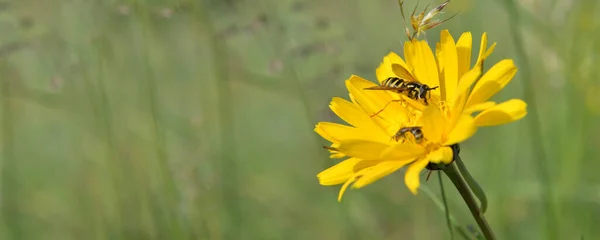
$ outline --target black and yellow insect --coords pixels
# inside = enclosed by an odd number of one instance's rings
[[[410,81],[396,77],[389,77],[380,84],[382,85],[366,88],[364,89],[369,90],[387,90],[392,91],[398,93],[404,93],[410,98],[416,100],[423,99],[425,104],[428,104],[427,100],[428,94],[432,90],[436,89],[440,86],[433,87],[429,87],[428,85],[414,81]]]
[[[408,81],[404,79],[396,77],[389,77],[380,84],[382,85],[366,88],[363,89],[368,90],[388,90],[396,93],[403,94],[412,99],[417,100],[422,99],[425,105],[429,105],[427,99],[429,94],[431,90],[436,90],[439,86],[431,87],[425,84],[414,81]],[[401,100],[392,100],[387,104],[380,110],[371,116],[372,118],[381,112],[392,102],[396,102]]]
[[[407,133],[409,132],[412,134],[415,139],[416,143],[418,143],[422,142],[423,138],[423,134],[421,128],[422,127],[402,127],[404,128],[400,128],[398,132],[391,138],[398,142],[399,140],[405,138]]]

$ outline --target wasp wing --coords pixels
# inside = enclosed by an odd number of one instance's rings
[[[392,65],[392,71],[400,78],[405,79],[409,81],[416,81],[418,82],[416,77],[404,67],[400,64],[395,63],[393,64]]]
[[[374,87],[364,88],[364,90],[398,90],[398,88],[391,87],[387,86],[372,86]]]

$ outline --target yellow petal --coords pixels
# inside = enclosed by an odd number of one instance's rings
[[[381,137],[376,134],[373,134],[373,130],[366,129],[362,128],[357,128],[340,124],[328,122],[319,122],[316,126],[314,130],[320,135],[324,138],[333,143],[338,143],[350,139],[361,139],[373,141],[377,141],[383,143],[389,143],[389,136],[385,135]]]
[[[344,131],[341,129],[351,128],[351,127],[335,123],[324,122],[320,122],[316,125],[315,126],[314,131],[316,132],[322,137],[331,142],[339,142],[339,140],[333,136],[336,136],[334,132],[333,135],[327,131],[326,131],[328,127],[323,127],[326,125],[331,125],[343,131],[339,131],[342,132]]]
[[[471,85],[478,79],[481,74],[481,68],[475,67],[467,72],[461,79],[458,84],[456,97],[452,104],[452,109],[451,116],[459,116],[463,112],[465,104],[469,96],[470,92]],[[456,125],[457,117],[453,117],[450,123],[450,128],[452,128]]]
[[[423,158],[421,159],[416,161],[411,164],[410,165],[407,170],[405,176],[405,183],[406,185],[412,193],[416,195],[417,193],[418,188],[420,185],[420,178],[419,180],[420,173],[425,167],[429,162],[427,159]]]
[[[440,143],[445,132],[448,124],[446,118],[442,114],[440,110],[437,106],[431,105],[425,109],[421,118],[423,123],[422,130],[425,138],[432,142]]]
[[[471,114],[475,112],[479,112],[495,106],[496,104],[496,103],[492,101],[489,101],[481,103],[468,107],[470,108],[464,110],[463,113],[467,114]]]
[[[361,125],[365,120],[370,120],[368,116],[364,113],[360,107],[351,102],[344,99],[338,97],[334,97],[330,103],[329,107],[333,112],[343,120],[353,126],[357,127]]]
[[[475,117],[475,124],[478,126],[492,126],[504,124],[518,120],[526,116],[527,112],[527,104],[523,101],[519,99],[512,99],[505,102],[499,104],[482,112]]]
[[[463,110],[464,104],[467,98],[467,94],[462,93],[458,95],[453,106],[452,105],[449,122],[448,129],[453,129],[456,125],[460,119],[460,117],[463,113]]]
[[[332,185],[337,185],[345,182],[352,177],[355,173],[353,169],[356,164],[362,160],[355,158],[349,158],[319,173],[317,176],[321,185],[329,186]]]
[[[382,159],[391,160],[404,160],[411,159],[423,154],[426,150],[421,146],[416,144],[406,143],[401,144],[395,144],[390,147],[384,151],[381,156]]]
[[[355,173],[355,176],[353,176],[345,182],[343,186],[340,189],[338,196],[338,202],[341,202],[343,196],[348,186],[356,180],[358,176]]]
[[[411,162],[412,158],[411,160],[399,161],[388,161],[382,162],[373,167],[367,172],[364,173],[363,176],[354,183],[353,188],[360,188],[365,186],[390,174],[401,168]]]
[[[338,195],[338,202],[341,202],[343,195],[349,185],[359,179],[366,173],[371,170],[370,168],[366,168],[356,173],[342,186]]]
[[[385,110],[377,114],[383,119],[389,120],[398,118],[406,115],[406,110],[399,104],[394,104],[392,101],[392,97],[385,90],[365,90],[365,88],[376,86],[375,84],[357,76],[353,75],[346,81],[346,85],[349,91],[365,113],[366,113],[370,116],[380,111],[385,107]]]
[[[479,67],[474,67],[474,68],[465,73],[461,78],[458,84],[457,91],[457,97],[461,94],[469,94],[473,83],[474,83],[478,80],[481,75],[481,68]]]
[[[368,131],[377,136],[373,136],[374,139],[383,139],[387,137],[386,132],[374,122],[372,118],[363,111],[360,107],[353,103],[341,98],[335,97],[330,104],[330,109],[343,120],[354,126],[363,130]]]
[[[453,152],[451,148],[449,147],[441,147],[429,153],[426,157],[427,158],[429,162],[438,163],[448,163],[452,162],[453,158]]]
[[[388,148],[388,145],[379,142],[367,141],[358,139],[356,140],[352,140],[342,141],[338,147],[338,151],[352,157],[356,157],[365,160],[374,160],[381,159],[382,152]]]
[[[442,100],[447,100],[454,99],[458,82],[458,64],[457,51],[454,39],[447,30],[442,30],[440,37],[440,49],[441,47],[440,55],[438,58],[440,62],[438,66],[439,67],[440,75],[441,80],[440,83],[441,94]]]
[[[487,33],[484,32],[482,35],[481,39],[479,52],[478,54],[478,58],[476,64],[483,60],[483,58],[485,54],[486,49],[488,40],[487,37]]]
[[[476,132],[477,128],[474,122],[475,121],[472,116],[466,115],[461,115],[456,125],[450,132],[446,140],[443,145],[450,145],[461,142],[469,138]]]
[[[466,32],[461,35],[456,45],[458,61],[458,77],[459,81],[464,74],[469,71],[471,59],[472,40],[472,36],[470,32]]]
[[[439,81],[437,65],[435,58],[431,49],[425,40],[419,41],[413,40],[413,41],[405,43],[405,57],[408,64],[413,67],[413,72],[419,82],[429,85],[431,87],[440,86]]]
[[[339,146],[339,143],[334,143],[329,146],[330,148],[331,149],[327,149],[330,153],[330,158],[334,159],[338,158],[342,158],[346,156],[342,153],[341,153],[336,150]]]
[[[376,70],[376,74],[379,82],[383,82],[387,78],[396,76],[405,79],[414,79],[406,77],[408,76],[412,76],[411,69],[404,61],[400,56],[393,52],[391,52],[386,56],[384,57],[383,61],[380,65]],[[393,70],[392,67],[393,64],[396,64],[405,69],[408,73],[407,76],[404,76],[396,74]]]
[[[482,60],[483,61],[492,54],[494,49],[495,49],[496,43],[493,43],[490,47],[486,49],[488,41],[487,37],[487,33],[483,33],[482,36],[479,52],[478,58],[476,64],[483,64]]]
[[[493,43],[486,51],[483,55],[481,60],[483,61],[484,60],[488,58],[493,52],[497,44],[498,43]]]
[[[473,105],[486,101],[499,91],[505,87],[512,79],[516,73],[517,69],[513,61],[509,59],[505,59],[494,65],[489,71],[485,73],[477,83],[473,89],[465,107],[468,108]]]

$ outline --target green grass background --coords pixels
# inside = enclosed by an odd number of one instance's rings
[[[402,170],[360,190],[347,191],[343,203],[336,202],[338,187],[320,187],[315,174],[335,163],[321,146],[327,143],[312,131],[318,121],[340,121],[327,108],[332,96],[348,97],[343,82],[353,73],[375,81],[375,69],[390,50],[402,54],[404,37],[399,9],[396,0],[204,0],[127,0],[21,0],[0,2],[0,100],[1,104],[0,239],[365,239],[449,239],[443,213],[424,192],[414,197],[405,187]],[[504,58],[514,58],[519,68],[517,76],[494,100],[521,98],[529,102],[529,115],[521,121],[502,126],[480,129],[475,136],[462,144],[462,158],[488,194],[490,207],[486,217],[500,239],[598,239],[600,230],[595,222],[600,220],[600,60],[600,7],[596,0],[485,0],[455,0],[448,5],[445,17],[460,11],[457,17],[427,34],[430,43],[436,43],[441,29],[448,28],[456,40],[463,31],[472,31],[476,47],[483,32],[487,32],[491,42],[499,42],[486,67]],[[462,225],[476,226],[459,195],[446,181],[451,211]],[[439,195],[436,175],[424,185]],[[440,1],[422,1],[418,6],[437,5]],[[409,12],[417,1],[406,0]]]

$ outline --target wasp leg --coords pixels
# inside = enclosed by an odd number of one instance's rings
[[[400,102],[404,100],[401,99],[395,99],[397,100],[392,100],[386,104],[383,108],[374,114],[369,117],[374,117],[378,115],[380,113],[387,108],[387,106],[393,102]]]

